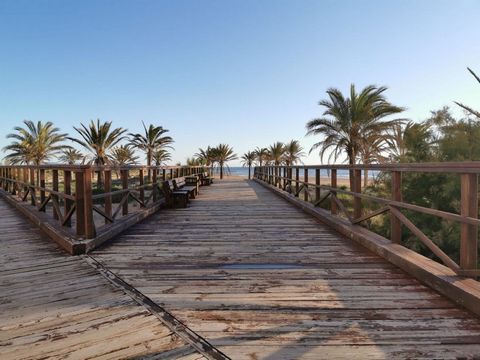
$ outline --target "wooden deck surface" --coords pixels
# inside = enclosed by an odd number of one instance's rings
[[[92,256],[133,286],[167,309],[219,349],[234,359],[409,358],[480,357],[480,320],[428,288],[384,260],[339,235],[257,184],[243,180],[233,179],[215,182],[213,186],[202,188],[200,196],[186,209],[164,211],[133,227],[110,244],[93,252]]]
[[[110,359],[141,357],[153,357],[157,359],[205,359],[189,345],[176,336],[153,315],[122,292],[114,288],[108,281],[81,258],[68,255],[6,203],[0,202],[0,359],[85,359],[89,358]]]
[[[165,210],[132,227],[115,240],[90,254],[91,258],[180,319],[190,328],[233,359],[432,358],[480,357],[480,319],[460,308],[377,256],[339,235],[259,185],[245,180],[229,179],[201,189],[201,193],[187,209]],[[199,359],[203,357],[125,293],[117,289],[84,259],[66,255],[10,207],[0,201],[0,359],[39,358],[128,358],[144,356],[161,359]]]

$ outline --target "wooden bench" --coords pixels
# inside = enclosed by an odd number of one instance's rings
[[[175,190],[175,186],[173,180],[167,180],[169,181],[164,181],[162,185],[162,189],[164,194],[167,206],[175,208],[177,204],[182,207],[187,207],[189,200],[189,192],[186,190]]]
[[[188,180],[184,177],[180,177],[180,178],[173,179],[173,189],[176,191],[187,191],[191,199],[194,199],[198,192],[197,186],[196,182],[191,181],[193,180]]]
[[[190,175],[185,177],[185,181],[186,185],[191,186],[195,186],[196,188],[196,195],[198,195],[199,191],[200,183],[200,179],[198,175]]]
[[[211,178],[207,172],[204,172],[199,174],[200,183],[202,186],[207,185],[207,186],[213,183],[213,178]]]

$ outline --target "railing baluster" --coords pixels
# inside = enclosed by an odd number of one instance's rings
[[[460,267],[465,270],[472,270],[477,268],[478,248],[478,226],[462,223],[461,226],[460,253]],[[478,174],[461,174],[461,215],[476,218],[478,217]]]
[[[129,170],[127,169],[122,169],[121,172],[121,177],[122,189],[124,190],[128,190],[128,182]],[[129,192],[123,194],[123,196],[127,198],[126,199],[123,203],[122,208],[122,215],[128,215]],[[154,170],[155,178],[156,176],[156,167]]]
[[[333,188],[337,188],[337,169],[331,169],[331,187]],[[331,207],[331,214],[335,215],[338,213],[338,209],[337,204],[335,201],[330,201]],[[337,194],[337,192],[336,191],[332,191],[332,197],[336,196]]]
[[[40,204],[42,204],[43,204],[46,198],[45,191],[45,169],[40,169]],[[45,207],[42,208],[44,209],[41,209],[42,212],[45,212]],[[44,205],[40,205],[42,206]]]
[[[390,235],[391,241],[400,244],[402,240],[402,223],[394,214],[390,213]],[[398,171],[394,171],[391,173],[392,189],[392,200],[397,201],[402,201],[402,193],[401,189],[402,179],[402,173]]]
[[[353,183],[354,189],[351,190],[354,192],[360,194],[361,192],[361,170],[357,169],[354,169],[353,174]],[[362,214],[362,202],[360,197],[354,197],[353,202],[353,219],[361,218]]]
[[[52,170],[52,189],[57,192],[59,191],[59,180],[58,171],[59,170],[56,169]],[[53,216],[54,219],[57,220],[59,219],[59,214],[58,214],[56,209],[55,206],[52,206]],[[52,201],[56,201],[58,204],[58,196],[55,194],[51,194],[52,198]]]
[[[111,170],[105,170],[104,173],[105,182],[104,185],[104,192],[109,194],[112,190],[112,174]],[[106,195],[104,201],[104,206],[105,214],[111,218],[112,218],[112,196],[110,195]],[[105,224],[106,224],[110,223],[109,219],[104,219]]]
[[[309,182],[308,175],[308,168],[305,168],[304,171],[304,180],[303,178],[304,184],[304,201],[308,202],[309,200],[309,193],[308,180]]]
[[[316,185],[315,192],[315,202],[318,202],[320,199],[320,193],[321,195],[320,188],[320,169],[316,168],[318,169],[315,169],[315,181]]]

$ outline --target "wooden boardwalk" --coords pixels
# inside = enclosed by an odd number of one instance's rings
[[[223,181],[202,189],[201,194],[187,209],[164,211],[131,228],[109,245],[95,251],[92,255],[120,277],[163,306],[233,359],[407,358],[422,357],[440,358],[480,356],[480,320],[428,288],[384,260],[339,235],[254,182],[234,179]]]
[[[73,257],[66,254],[55,244],[8,205],[0,201],[0,349],[0,359],[82,359],[92,358],[113,359],[149,356],[159,359],[204,359],[192,347],[175,335],[153,315],[122,292],[116,289],[101,275],[80,257]]]
[[[89,257],[170,312],[211,344],[233,359],[432,358],[480,357],[480,319],[460,308],[377,256],[334,232],[256,183],[230,178],[201,189],[201,194],[188,208],[162,211],[129,229],[109,244],[91,253]],[[1,232],[0,237],[0,358],[92,357],[117,358],[139,357],[201,359],[202,355],[166,327],[153,315],[111,284],[83,258],[66,256],[50,241],[7,205],[0,201]]]

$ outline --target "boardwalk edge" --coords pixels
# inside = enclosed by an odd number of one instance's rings
[[[473,279],[458,276],[449,268],[409,249],[401,245],[393,243],[389,240],[358,225],[353,225],[345,220],[332,215],[327,211],[297,198],[286,192],[254,178],[254,181],[276,194],[346,237],[355,241],[413,276],[426,285],[463,307],[480,316],[480,282]]]

